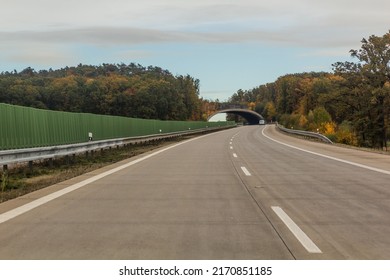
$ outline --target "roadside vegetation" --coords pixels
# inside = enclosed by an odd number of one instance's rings
[[[215,102],[204,100],[199,96],[199,80],[188,75],[173,75],[167,70],[152,66],[147,67],[132,63],[128,64],[104,64],[99,66],[79,64],[75,67],[67,67],[55,70],[36,70],[29,67],[19,72],[15,70],[0,73],[0,103],[3,103],[59,111],[89,113],[148,119],[193,121],[206,120],[208,115],[216,110]]]
[[[382,36],[373,35],[361,41],[361,49],[350,51],[353,62],[337,62],[333,64],[333,73],[318,72],[291,74],[280,77],[274,82],[265,84],[250,90],[239,90],[231,96],[229,102],[245,106],[256,111],[265,117],[268,122],[277,121],[286,127],[323,133],[332,140],[343,144],[387,150],[389,138],[390,118],[390,31]]]

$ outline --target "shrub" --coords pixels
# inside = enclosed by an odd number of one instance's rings
[[[353,131],[351,124],[347,121],[345,121],[341,124],[340,124],[336,133],[336,141],[339,143],[357,146],[358,143],[356,135]]]

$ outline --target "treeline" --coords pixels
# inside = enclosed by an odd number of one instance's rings
[[[206,116],[206,110],[210,103],[199,98],[199,80],[187,75],[174,76],[168,71],[154,66],[144,67],[138,64],[130,64],[104,64],[99,66],[85,65],[80,64],[76,67],[67,67],[56,70],[44,70],[36,71],[29,67],[22,71],[2,72],[0,76],[0,103],[5,103],[61,111],[91,113],[149,119],[172,120],[203,120]]]
[[[252,109],[263,115],[269,121],[278,121],[287,127],[322,132],[335,141],[343,143],[362,146],[382,148],[387,148],[388,134],[390,126],[390,32],[380,37],[374,35],[362,40],[362,47],[358,50],[350,50],[351,55],[358,62],[338,62],[333,64],[333,73],[303,73],[287,75],[278,78],[275,82],[266,84],[250,90],[239,90],[228,100],[233,103],[246,104],[248,108]]]

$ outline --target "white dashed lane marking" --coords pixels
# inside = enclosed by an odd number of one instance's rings
[[[251,176],[251,174],[247,169],[246,167],[241,167],[242,170],[246,176]]]
[[[293,234],[309,253],[322,253],[322,252],[316,245],[299,227],[284,211],[283,209],[278,206],[272,206],[271,208],[289,229]]]

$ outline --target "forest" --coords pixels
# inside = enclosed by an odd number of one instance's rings
[[[153,66],[146,67],[132,63],[127,65],[123,64],[104,64],[99,66],[85,65],[80,64],[75,67],[67,67],[56,70],[44,70],[36,71],[29,67],[21,71],[4,72],[0,73],[0,103],[4,103],[58,111],[77,112],[122,116],[137,118],[167,120],[207,120],[207,111],[214,108],[213,103],[199,98],[199,80],[187,75],[174,76],[169,71]]]
[[[389,138],[388,132],[390,128],[390,31],[381,37],[373,35],[361,41],[361,49],[350,51],[351,56],[355,62],[337,62],[333,64],[333,73],[318,72],[290,74],[279,77],[275,82],[264,84],[250,90],[239,90],[230,97],[229,102],[247,106],[247,108],[254,110],[261,114],[269,121],[277,121],[288,128],[301,129],[323,133],[336,142],[359,146],[387,149]]]

